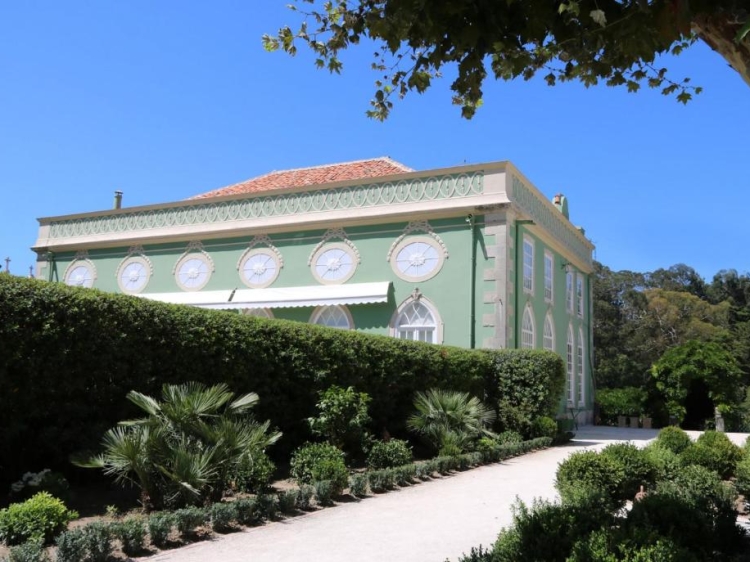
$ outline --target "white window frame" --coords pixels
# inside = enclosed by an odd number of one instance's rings
[[[572,271],[568,270],[566,272],[566,309],[568,313],[572,314],[574,311],[574,275]]]
[[[534,290],[534,267],[535,247],[534,240],[524,234],[522,242],[523,246],[522,255],[523,253],[522,270],[522,279],[523,291],[527,293],[533,294]]]
[[[522,315],[521,332],[521,349],[535,349],[535,326],[533,310],[529,304],[527,304]]]
[[[313,324],[324,326],[336,329],[353,330],[354,328],[354,324],[353,319],[347,307],[342,305],[324,305],[316,308],[313,312],[310,319],[310,323]],[[329,326],[320,322],[322,315],[326,313],[330,309],[336,309],[342,312],[346,319],[348,324],[346,327],[340,326]]]
[[[544,297],[546,302],[551,303],[553,302],[554,294],[554,257],[551,252],[545,250],[544,255]]]
[[[247,308],[242,310],[242,315],[260,318],[273,319],[274,317],[272,310],[268,308]]]
[[[143,291],[147,286],[150,280],[153,269],[151,262],[148,258],[142,255],[128,256],[119,264],[116,275],[118,286],[123,293],[130,294],[137,294]],[[136,267],[139,271],[140,275],[134,279],[123,279],[127,271],[130,267]],[[142,283],[134,288],[129,285],[127,281],[139,281],[145,279]]]
[[[278,277],[283,266],[278,253],[274,248],[261,247],[247,249],[241,257],[237,267],[241,281],[247,286],[251,288],[264,288],[273,284]],[[267,269],[263,271],[272,270],[268,279],[259,282],[253,280],[253,270],[246,271],[247,264],[252,260],[258,259],[258,258],[266,260]]]
[[[440,272],[444,264],[446,251],[436,240],[429,236],[409,236],[400,241],[395,247],[390,255],[390,260],[391,266],[395,274],[400,278],[406,281],[413,282],[425,281],[434,277]],[[433,268],[427,272],[420,275],[412,275],[401,269],[403,262],[403,258],[399,259],[401,252],[412,244],[422,244],[428,246],[436,255],[433,259],[435,263]]]
[[[575,292],[576,306],[576,310],[578,318],[583,318],[584,314],[584,298],[583,277],[581,273],[576,273],[576,288]]]
[[[543,348],[550,351],[555,351],[555,336],[554,321],[550,312],[549,311],[545,317],[543,332]],[[549,326],[549,330],[547,329]]]
[[[174,269],[174,277],[177,284],[182,290],[190,292],[199,291],[207,285],[211,278],[214,271],[214,265],[212,261],[205,252],[199,251],[193,251],[183,255],[178,261]],[[200,263],[203,270],[200,273],[205,275],[202,281],[195,285],[191,285],[184,282],[182,277],[186,274],[182,269],[189,261],[195,261]]]
[[[417,299],[410,297],[401,304],[391,318],[390,327],[390,334],[393,338],[415,341],[427,341],[419,339],[418,334],[420,326],[406,326],[406,328],[413,329],[415,337],[409,338],[401,337],[400,333],[404,327],[400,323],[400,319],[406,313],[407,308],[417,303],[426,307],[432,316],[434,323],[433,340],[427,343],[441,344],[443,341],[443,324],[437,309],[431,301],[422,296]]]
[[[76,286],[80,287],[91,288],[95,285],[97,278],[97,271],[93,262],[87,258],[77,258],[72,261],[66,269],[63,275],[64,283],[69,286]],[[80,269],[85,270],[85,278],[80,280],[73,278],[73,273]]]
[[[331,242],[323,245],[314,252],[310,263],[312,276],[320,283],[325,285],[342,284],[348,281],[356,272],[359,262],[359,258],[351,245],[344,242]],[[326,265],[321,261],[326,252],[340,252],[342,257],[347,256],[344,265],[349,268],[347,272],[338,277],[331,278],[326,276]]]
[[[572,325],[569,325],[567,333],[566,352],[566,373],[567,401],[572,407],[575,396],[574,389],[574,376],[575,372],[574,361],[574,347],[575,345]]]
[[[579,406],[585,405],[585,386],[584,382],[585,374],[584,349],[583,332],[581,328],[579,328],[578,335],[578,340],[576,350],[576,361],[577,383],[577,401]]]

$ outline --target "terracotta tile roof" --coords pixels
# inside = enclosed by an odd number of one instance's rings
[[[381,157],[372,159],[281,171],[276,171],[232,185],[194,196],[189,199],[195,199],[253,193],[307,186],[326,184],[341,181],[380,177],[385,176],[410,172],[414,170],[387,157]]]

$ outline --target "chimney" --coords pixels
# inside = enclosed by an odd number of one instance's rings
[[[118,190],[117,189],[114,193],[114,204],[113,209],[121,209],[122,205],[122,198],[123,192]]]

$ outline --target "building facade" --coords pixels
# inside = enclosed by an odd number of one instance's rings
[[[234,309],[253,315],[317,323],[339,328],[469,348],[546,348],[560,353],[567,367],[566,391],[560,402],[560,413],[590,420],[593,401],[592,366],[592,321],[590,280],[593,246],[568,219],[567,202],[562,195],[550,202],[508,161],[417,172],[387,158],[272,173],[183,201],[142,207],[116,208],[106,211],[39,219],[36,277],[167,302],[220,309]]]

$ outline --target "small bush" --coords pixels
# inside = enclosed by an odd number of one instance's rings
[[[423,480],[428,480],[431,476],[432,472],[430,469],[430,463],[416,463],[415,466],[415,475],[418,479]]]
[[[291,474],[300,484],[310,484],[317,481],[330,480],[332,484],[332,495],[339,495],[348,483],[348,472],[345,465],[343,452],[332,445],[323,443],[324,444],[308,444],[301,447],[293,453],[291,461]]]
[[[271,494],[263,494],[256,497],[256,506],[262,518],[272,520],[276,518],[279,511],[278,500],[278,496]]]
[[[84,535],[83,528],[77,528],[60,534],[55,540],[57,547],[56,562],[80,562],[86,560],[87,554],[87,544]]]
[[[238,490],[244,492],[257,494],[267,491],[275,471],[275,466],[266,453],[259,448],[244,455],[235,470],[233,479]]]
[[[316,405],[319,416],[307,420],[313,434],[325,438],[338,448],[358,452],[361,448],[366,439],[366,427],[370,421],[368,406],[371,400],[368,394],[356,392],[353,387],[344,388],[334,385],[319,394],[319,399]]]
[[[262,516],[256,504],[256,498],[240,498],[235,501],[237,520],[241,525],[250,526],[258,525],[262,520]]]
[[[145,547],[145,542],[147,530],[145,521],[139,517],[132,517],[116,523],[112,527],[113,533],[121,542],[123,552],[129,556],[133,556],[143,551]]]
[[[287,490],[279,494],[278,501],[279,510],[282,514],[287,515],[294,514],[297,508],[297,502],[298,492],[297,488],[292,490]]]
[[[218,533],[225,533],[233,530],[233,524],[237,522],[238,514],[237,505],[233,502],[218,502],[211,505],[210,510],[210,514],[211,526],[214,531]]]
[[[685,431],[675,426],[670,426],[662,429],[659,433],[655,442],[657,446],[665,448],[677,454],[681,453],[693,443]]]
[[[393,489],[395,484],[395,476],[392,469],[382,469],[368,472],[368,482],[370,490],[374,493],[381,493]]]
[[[531,425],[531,438],[546,437],[553,438],[557,433],[557,422],[551,418],[546,416],[535,418]]]
[[[493,562],[494,558],[492,550],[484,550],[482,544],[478,548],[472,547],[468,555],[464,553],[458,560],[458,562]]]
[[[206,522],[208,517],[205,509],[197,507],[185,507],[177,510],[173,512],[176,527],[181,536],[186,537],[194,533],[197,528],[203,526]]]
[[[86,562],[106,562],[113,551],[113,547],[112,543],[113,535],[112,530],[109,525],[101,522],[95,522],[89,524],[82,528],[83,540],[87,554]]]
[[[724,480],[733,476],[738,462],[742,459],[742,450],[732,442],[724,433],[713,431],[707,431],[700,435],[696,442],[682,452],[682,457],[684,462],[688,464],[697,464],[716,471]]]
[[[391,469],[393,472],[396,484],[402,487],[410,485],[413,483],[415,475],[415,470],[413,465],[410,464],[397,467]]]
[[[504,431],[496,436],[496,441],[499,445],[520,444],[523,440],[523,436],[519,433],[515,431],[510,430],[508,431]]]
[[[332,494],[333,487],[331,481],[318,481],[313,483],[313,487],[315,492],[315,499],[318,505],[323,506],[328,506],[333,505]]]
[[[677,474],[682,468],[683,465],[679,455],[669,449],[652,444],[644,449],[647,456],[654,467],[656,472],[656,480],[671,480],[675,478]]]
[[[300,485],[298,492],[297,501],[297,505],[298,509],[303,510],[309,510],[311,506],[311,501],[314,495],[314,489],[312,486],[304,484],[306,485]]]
[[[68,510],[62,501],[53,497],[48,492],[39,492],[31,498],[21,503],[11,504],[8,508],[0,510],[0,540],[10,545],[15,545],[31,540],[40,540],[45,544],[66,528],[68,523],[79,516],[75,511]]]
[[[559,465],[556,475],[556,487],[564,504],[579,496],[582,490],[588,490],[600,492],[609,504],[610,510],[621,506],[624,502],[621,498],[620,491],[625,475],[622,465],[608,457],[592,451],[580,451],[572,454]]]
[[[618,498],[622,500],[632,499],[642,486],[648,489],[655,483],[657,471],[654,465],[645,451],[630,443],[615,443],[607,446],[601,451],[601,455],[609,458],[618,463],[623,468],[623,478],[620,485]]]
[[[413,458],[411,447],[406,441],[397,439],[392,439],[388,441],[379,441],[374,444],[367,458],[367,466],[371,469],[379,469],[396,467],[405,465],[411,463]]]
[[[149,516],[147,524],[151,543],[160,549],[166,547],[174,522],[174,516],[170,513],[163,512],[161,513],[154,513]]]
[[[737,465],[735,474],[736,478],[735,483],[736,488],[739,493],[745,496],[746,500],[750,500],[750,458],[745,456]]]
[[[4,558],[2,562],[49,562],[49,558],[47,554],[43,542],[36,540],[31,540],[19,546],[11,547],[8,558]]]
[[[363,473],[359,473],[351,476],[349,482],[349,489],[352,496],[359,498],[365,497],[367,494],[367,475]]]

